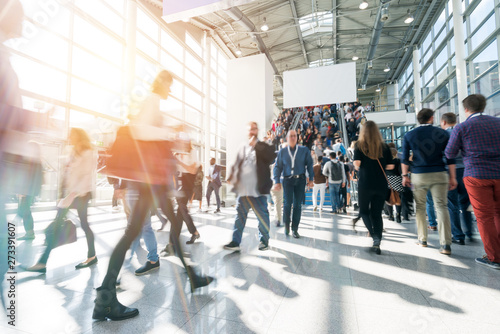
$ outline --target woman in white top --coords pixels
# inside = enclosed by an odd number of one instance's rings
[[[91,198],[91,192],[93,188],[93,178],[96,166],[96,153],[86,132],[82,129],[76,128],[71,128],[69,136],[69,142],[73,147],[63,178],[63,190],[67,196],[59,201],[57,214],[55,219],[58,223],[65,219],[66,215],[70,208],[76,208],[81,224],[81,226],[85,233],[87,241],[88,249],[87,259],[74,267],[77,269],[85,268],[97,263],[97,258],[95,252],[94,239],[94,235],[89,225],[87,217],[88,203]],[[46,273],[46,264],[50,254],[57,241],[56,237],[46,240],[47,246],[42,256],[34,266],[27,268],[27,271],[39,272]],[[58,229],[61,225],[56,224],[56,229],[52,235],[58,236]]]

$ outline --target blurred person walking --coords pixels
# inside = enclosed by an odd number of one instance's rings
[[[297,145],[297,132],[294,130],[290,130],[287,135],[287,146],[279,151],[273,173],[274,183],[273,190],[278,191],[282,189],[281,178],[283,175],[284,208],[283,213],[283,217],[285,225],[285,234],[289,236],[290,230],[290,222],[292,222],[292,234],[294,238],[300,238],[298,231],[301,215],[302,202],[305,195],[305,188],[307,183],[312,189],[314,176],[313,163],[309,149],[306,147]],[[306,169],[309,176],[306,180]],[[293,204],[293,214],[291,217],[292,209]]]
[[[500,118],[483,115],[486,105],[486,100],[484,96],[479,94],[474,94],[469,96],[462,101],[467,119],[455,127],[452,132],[451,137],[445,152],[447,158],[455,158],[461,151],[465,167],[464,174],[464,182],[477,219],[477,223],[486,254],[481,258],[476,258],[476,262],[494,269],[500,269]]]
[[[172,75],[167,71],[162,70],[156,77],[151,87],[152,93],[143,101],[139,114],[131,122],[129,126],[119,129],[107,167],[107,174],[128,179],[128,187],[137,191],[137,201],[134,206],[124,234],[113,251],[109,263],[108,269],[101,286],[97,290],[93,315],[93,319],[103,320],[107,319],[116,320],[121,320],[137,316],[139,312],[137,308],[130,308],[123,305],[117,300],[116,291],[117,276],[123,263],[125,255],[131,244],[139,234],[146,216],[150,212],[152,205],[157,205],[172,223],[173,246],[177,255],[186,269],[192,291],[200,287],[208,285],[213,281],[212,277],[198,275],[191,266],[186,263],[179,240],[177,231],[180,227],[180,223],[176,220],[172,202],[168,195],[170,181],[174,171],[170,137],[177,129],[170,131],[165,131],[163,115],[160,111],[160,100],[168,98],[173,80]]]
[[[248,143],[239,149],[237,155],[236,160],[231,169],[228,179],[228,183],[233,184],[237,196],[236,213],[237,211],[233,232],[232,241],[225,245],[224,249],[235,251],[240,251],[240,246],[244,229],[250,209],[253,210],[259,222],[258,226],[260,243],[258,249],[262,251],[269,249],[269,230],[270,224],[267,200],[272,184],[269,167],[275,159],[276,155],[273,146],[258,140],[258,126],[256,122],[250,122],[248,126]]]
[[[97,263],[94,241],[94,235],[89,225],[88,218],[88,203],[92,196],[93,182],[97,161],[97,155],[88,135],[83,129],[77,128],[71,128],[69,136],[69,144],[73,147],[63,175],[63,185],[62,187],[64,198],[59,201],[55,220],[53,233],[48,234],[49,238],[46,242],[47,246],[44,252],[36,264],[26,269],[28,271],[46,273],[46,264],[52,250],[57,246],[58,236],[61,232],[62,224],[70,208],[76,208],[79,217],[81,226],[85,233],[88,247],[87,259],[75,266],[76,270],[88,267]]]
[[[456,188],[457,184],[455,174],[455,159],[445,159],[450,173],[446,172],[444,156],[444,151],[449,139],[449,133],[433,125],[434,121],[434,111],[426,108],[419,111],[417,119],[421,125],[406,134],[403,141],[403,163],[402,167],[403,185],[408,186],[413,185],[416,205],[418,236],[417,244],[423,247],[427,247],[427,238],[428,230],[425,217],[427,192],[430,190],[438,215],[438,228],[440,243],[440,254],[451,255],[451,227],[447,196],[448,191]],[[408,174],[410,149],[413,153],[413,159],[411,181]]]
[[[391,152],[389,148],[383,141],[380,131],[376,123],[372,121],[367,121],[362,129],[354,151],[354,160],[353,164],[358,172],[358,187],[359,213],[372,238],[373,242],[372,250],[377,254],[381,254],[381,246],[383,227],[382,211],[388,192],[388,183],[385,174],[385,170],[393,170],[394,166]]]
[[[471,203],[464,182],[464,175],[465,167],[461,152],[456,157],[456,168],[457,188],[448,192],[448,207],[450,215],[452,234],[452,242],[457,244],[464,245],[466,235],[469,239],[472,243],[474,240],[472,234],[472,213],[468,209]],[[446,113],[442,115],[440,124],[442,129],[447,131],[451,135],[454,128],[457,122],[457,116],[453,113]]]
[[[216,164],[216,159],[211,157],[210,162],[210,166],[208,169],[208,174],[206,177],[209,181],[207,188],[206,194],[207,202],[207,207],[211,206],[210,205],[210,198],[213,191],[216,198],[217,208],[214,213],[220,213],[220,207],[221,203],[220,198],[220,194],[219,194],[222,183],[220,178],[221,174],[221,166]]]
[[[316,160],[312,159],[314,164],[313,166],[314,178],[313,183],[314,181],[312,197],[313,201],[313,211],[317,211],[318,207],[317,202],[318,191],[320,195],[320,199],[319,210],[323,212],[323,206],[325,198],[326,187],[327,183],[326,182],[326,178],[322,172],[322,166],[321,161],[316,156]],[[322,154],[319,158],[322,159]]]

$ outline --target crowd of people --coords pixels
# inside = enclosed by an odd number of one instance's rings
[[[458,125],[455,113],[442,114],[439,127],[434,126],[434,111],[424,108],[417,115],[419,126],[405,135],[402,152],[398,151],[393,143],[385,144],[377,125],[365,118],[364,111],[359,103],[339,104],[283,111],[275,121],[264,139],[277,150],[277,157],[273,169],[274,186],[271,193],[276,212],[277,226],[285,223],[285,235],[290,232],[290,220],[293,237],[299,238],[298,230],[301,209],[307,189],[312,188],[313,211],[317,211],[319,194],[319,211],[323,210],[326,189],[329,189],[333,214],[345,213],[353,198],[357,201],[355,208],[360,213],[353,220],[353,228],[358,220],[362,219],[373,240],[373,251],[380,255],[383,226],[382,212],[400,224],[415,212],[418,232],[417,244],[427,248],[428,230],[439,231],[440,253],[450,256],[452,243],[464,246],[466,237],[473,243],[472,209],[477,219],[478,228],[485,246],[486,255],[475,261],[496,269],[500,269],[498,258],[500,234],[500,214],[498,180],[500,173],[499,120],[482,114],[487,102],[482,95],[471,95],[462,102],[468,119]],[[349,132],[350,147],[346,150],[342,141],[342,130]],[[388,203],[388,197],[391,191],[398,194],[396,203]],[[341,107],[345,112],[345,124],[341,124],[342,118]],[[397,209],[394,217],[393,204]],[[291,207],[294,213],[290,218]]]

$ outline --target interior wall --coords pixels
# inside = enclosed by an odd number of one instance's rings
[[[263,138],[270,127],[273,116],[273,70],[265,54],[258,55],[236,59],[228,61],[227,71],[228,75],[227,85],[228,89],[227,94],[227,124],[230,124],[227,129],[227,155],[228,169],[234,163],[237,151],[242,144],[248,142],[247,132],[247,126],[250,121],[254,121],[258,123],[259,129],[259,139]]]

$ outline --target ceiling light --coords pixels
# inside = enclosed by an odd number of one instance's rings
[[[372,69],[373,67],[373,63],[371,59],[369,62],[368,60],[368,69]]]
[[[362,87],[363,90],[366,90],[366,84],[363,84]]]
[[[376,91],[376,92],[380,92],[381,90],[378,84]]]
[[[362,1],[359,5],[359,9],[364,10],[362,9],[366,9],[369,5],[367,1]]]
[[[404,21],[405,24],[409,24],[414,21],[414,19],[413,15],[410,14],[410,9],[407,10],[407,15]]]
[[[353,61],[356,61],[360,58],[358,56],[354,55],[352,58]]]
[[[385,8],[382,8],[381,12],[381,16],[380,20],[384,22],[388,20],[389,18],[388,8],[387,7],[383,7]]]
[[[235,53],[237,53],[235,54],[239,56],[242,55],[242,52],[240,48],[240,44],[238,44],[238,47]]]
[[[391,70],[389,66],[389,65],[388,63],[384,69],[384,72],[389,72]]]
[[[269,27],[266,22],[266,18],[264,16],[263,20],[264,24],[261,26],[261,30],[264,31],[264,32],[269,30]]]
[[[279,102],[276,100],[274,100],[274,103],[277,104]]]

